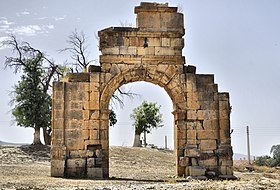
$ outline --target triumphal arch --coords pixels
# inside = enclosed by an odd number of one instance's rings
[[[214,81],[214,74],[197,74],[194,66],[186,65],[185,58],[182,54],[184,43],[183,37],[185,33],[183,15],[177,11],[177,7],[170,7],[166,4],[148,3],[142,3],[133,10],[137,13],[136,28],[128,27],[112,27],[99,31],[100,66],[89,66],[88,72],[68,74],[64,81],[54,82],[53,91],[53,108],[52,123],[53,129],[51,159],[51,176],[60,177],[71,177],[100,179],[109,178],[109,126],[108,122],[109,114],[109,101],[116,89],[125,84],[137,81],[146,81],[162,87],[168,94],[173,102],[174,128],[174,147],[175,173],[179,176],[205,176],[231,178],[233,174],[232,150],[230,134],[230,112],[229,93],[218,93],[218,86]]]

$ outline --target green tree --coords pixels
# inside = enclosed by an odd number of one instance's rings
[[[33,144],[41,144],[40,137],[40,129],[46,127],[50,126],[51,116],[51,96],[43,91],[43,86],[40,82],[44,72],[41,64],[39,60],[39,62],[35,59],[25,60],[25,66],[23,69],[23,75],[21,76],[21,80],[15,87],[15,106],[12,111],[12,113],[15,118],[18,125],[22,127],[29,127],[34,128],[35,132],[34,133]]]
[[[133,112],[130,117],[134,120],[133,127],[134,125],[135,131],[135,135],[134,140],[133,147],[141,147],[141,143],[140,138],[141,134],[144,133],[144,146],[146,146],[146,133],[150,133],[153,128],[163,127],[162,120],[162,115],[160,112],[160,106],[157,106],[156,103],[149,102],[145,101],[143,101],[141,105],[133,110]]]
[[[114,126],[117,122],[116,113],[112,110],[109,115],[109,126]]]
[[[5,66],[8,67],[13,68],[15,73],[23,71],[22,79],[15,88],[15,98],[13,98],[11,102],[17,104],[13,110],[13,114],[15,117],[18,125],[26,127],[33,127],[35,130],[37,135],[34,139],[34,144],[40,144],[39,137],[40,137],[39,132],[40,133],[39,127],[43,128],[43,135],[45,144],[51,144],[51,130],[50,120],[49,114],[51,111],[51,102],[48,93],[50,93],[50,85],[54,77],[59,78],[62,74],[63,69],[61,66],[54,64],[54,61],[47,58],[44,53],[39,50],[32,47],[29,43],[25,42],[19,42],[14,35],[10,35],[9,39],[2,42],[1,45],[10,48],[15,55],[10,57],[5,57]],[[38,116],[36,113],[33,117],[37,116],[38,122],[37,120],[35,124],[34,118],[28,117],[26,111],[32,111],[28,108],[33,108],[34,113],[36,112],[44,115]],[[38,103],[40,99],[40,106],[27,104],[27,101]],[[31,94],[31,89],[37,89]],[[45,120],[45,118],[49,120],[47,123]],[[28,122],[27,120],[31,118]],[[29,107],[25,106],[29,105]],[[38,107],[31,107],[36,106]]]
[[[273,162],[272,166],[280,166],[280,145],[273,145],[270,151],[270,152],[273,156]]]

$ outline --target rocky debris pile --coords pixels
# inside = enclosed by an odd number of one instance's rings
[[[50,146],[44,145],[24,145],[19,147],[22,151],[30,156],[34,159],[38,161],[50,161]]]
[[[37,161],[50,161],[50,148],[49,146],[41,145],[24,145],[20,146],[14,145],[0,145],[0,164],[7,164],[5,165],[13,164],[26,164],[31,163]]]

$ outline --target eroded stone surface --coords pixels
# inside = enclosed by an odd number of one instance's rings
[[[174,106],[174,137],[175,170],[177,176],[204,176],[210,173],[219,176],[232,176],[232,150],[230,136],[230,114],[229,93],[218,93],[218,85],[214,83],[214,75],[196,74],[195,66],[185,66],[185,59],[182,55],[182,50],[184,46],[184,37],[183,15],[177,12],[177,7],[170,7],[166,4],[148,3],[143,3],[134,9],[137,16],[137,28],[123,27],[112,27],[99,31],[100,45],[100,66],[90,66],[87,73],[70,73],[63,81],[54,83],[53,90],[53,127],[51,175],[59,177],[70,177],[103,179],[109,177],[109,139],[108,135],[109,125],[108,121],[110,110],[108,110],[110,98],[121,85],[137,81],[146,81],[160,86],[169,94]]]

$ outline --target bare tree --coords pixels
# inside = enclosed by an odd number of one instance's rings
[[[83,32],[77,32],[77,30],[76,30],[70,34],[68,37],[67,43],[69,44],[69,47],[60,50],[58,51],[63,52],[67,51],[70,52],[71,56],[71,59],[74,61],[73,66],[75,67],[75,71],[79,73],[82,69],[83,72],[86,72],[87,68],[88,65],[94,61],[95,60],[89,60],[88,57],[89,53],[87,49],[88,49],[87,40]]]
[[[68,37],[67,43],[69,44],[69,47],[60,50],[58,51],[63,52],[67,51],[71,53],[71,58],[74,62],[73,64],[75,67],[75,71],[80,73],[81,69],[85,72],[87,68],[87,66],[93,62],[97,61],[95,60],[89,60],[88,58],[89,54],[88,50],[87,39],[82,31],[80,33],[76,30],[70,34]],[[119,105],[122,107],[124,106],[124,102],[123,101],[125,97],[133,98],[133,97],[138,95],[134,93],[129,90],[127,91],[123,88],[118,88],[116,92],[112,95],[112,107]],[[72,72],[74,72],[73,69]]]

